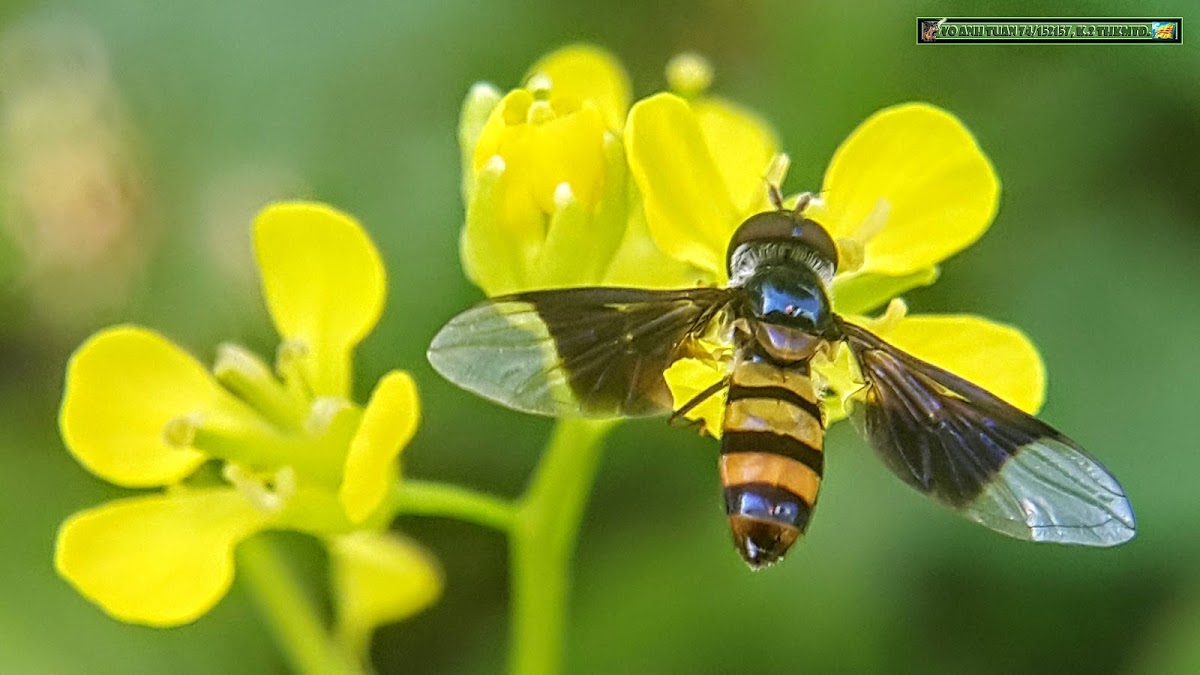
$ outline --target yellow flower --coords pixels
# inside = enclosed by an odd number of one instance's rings
[[[468,211],[462,242],[463,265],[469,276],[491,296],[530,288],[599,281],[621,240],[628,211],[627,178],[619,131],[628,104],[629,86],[622,68],[606,54],[594,48],[579,46],[557,51],[535,64],[523,86],[503,96],[489,84],[475,85],[464,103],[460,133],[464,166],[464,197]]]
[[[631,285],[666,288],[693,285],[703,277],[688,263],[665,256],[648,236],[640,196],[630,180],[623,134],[630,96],[628,80],[621,66],[601,49],[578,44],[558,50],[535,63],[523,86],[504,94],[485,82],[473,87],[463,105],[459,134],[463,165],[463,193],[467,216],[461,243],[463,266],[469,278],[491,296],[533,289],[590,285]],[[734,124],[728,133],[736,134],[741,128]]]
[[[970,315],[906,317],[903,302],[893,303],[884,318],[873,321],[860,316],[916,286],[933,282],[940,262],[975,241],[989,227],[997,208],[1000,186],[990,163],[968,131],[951,114],[924,103],[909,103],[881,110],[858,127],[835,152],[821,189],[805,213],[827,228],[838,244],[841,265],[832,287],[834,308],[911,353],[976,382],[1024,410],[1037,411],[1044,395],[1044,372],[1038,352],[1019,330]],[[762,183],[769,170],[760,163],[734,163],[738,147],[721,147],[703,134],[703,115],[694,104],[669,93],[636,103],[625,131],[631,171],[645,202],[649,230],[660,249],[705,271],[709,283],[722,284],[726,282],[725,255],[728,240],[742,220],[767,206],[746,197],[745,189]],[[685,359],[668,371],[668,381],[680,405],[724,375],[719,366]],[[826,401],[831,421],[845,416],[841,401],[858,387],[847,353],[821,369],[829,385]],[[718,431],[722,402],[716,399],[694,411],[709,431]]]
[[[632,174],[643,201],[650,237],[668,256],[687,263],[700,270],[706,283],[725,282],[725,247],[734,230],[748,215],[769,209],[765,179],[779,151],[775,133],[760,118],[730,102],[714,97],[687,100],[673,93],[659,93],[636,103],[630,113],[624,136]]]
[[[211,376],[200,362],[155,332],[136,326],[113,326],[89,338],[70,359],[59,424],[67,448],[84,467],[102,479],[129,488],[160,488],[153,493],[121,499],[74,514],[63,523],[57,538],[55,562],[58,571],[84,595],[119,620],[156,626],[178,625],[198,618],[223,597],[234,577],[234,550],[238,543],[265,529],[290,529],[314,534],[328,546],[339,593],[340,629],[361,645],[375,624],[406,617],[437,597],[442,582],[435,562],[422,551],[385,533],[391,514],[384,497],[398,477],[397,457],[417,429],[418,401],[413,379],[399,370],[383,376],[363,409],[350,400],[352,351],[379,319],[386,289],[384,268],[375,248],[356,220],[327,206],[313,203],[282,203],[266,208],[254,222],[254,241],[266,301],[281,338],[275,370],[241,347],[222,345]]]
[[[672,90],[637,101],[626,113],[628,83],[619,65],[598,49],[575,45],[549,55],[535,65],[524,87],[503,95],[491,85],[477,85],[466,98],[460,127],[467,215],[461,246],[467,275],[490,295],[543,288],[595,285],[677,288],[726,284],[725,253],[731,234],[746,217],[770,208],[765,181],[781,182],[787,164],[773,130],[755,113],[706,92],[713,75],[704,60],[691,54],[674,58],[666,74]],[[862,317],[911,289],[935,281],[939,263],[975,241],[989,227],[998,206],[999,184],[991,165],[963,125],[951,115],[928,104],[910,103],[879,111],[854,131],[833,156],[820,191],[805,213],[824,225],[837,242],[841,264],[832,289],[835,310],[919,357],[969,378],[1021,408],[1034,412],[1042,402],[1045,378],[1037,351],[1018,330],[970,315],[906,317],[904,304],[893,304],[883,320]],[[720,364],[685,358],[668,370],[668,381],[680,405],[725,375]],[[821,368],[830,387],[826,401],[831,421],[844,417],[843,398],[858,386],[848,354]],[[691,414],[717,430],[724,403],[716,396]]]

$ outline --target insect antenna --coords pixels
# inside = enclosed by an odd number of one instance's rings
[[[783,199],[779,186],[769,182],[767,186],[769,199],[772,205],[776,210],[783,211],[784,209]]]

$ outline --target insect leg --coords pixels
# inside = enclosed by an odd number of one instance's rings
[[[689,425],[693,423],[685,419],[686,414],[705,402],[715,394],[729,386],[730,380],[728,376],[720,380],[701,392],[686,403],[672,414],[667,422],[673,426],[682,424]]]

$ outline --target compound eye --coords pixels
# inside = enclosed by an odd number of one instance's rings
[[[732,259],[733,253],[744,244],[769,241],[796,241],[804,244],[829,261],[836,268],[838,260],[836,246],[826,231],[820,224],[793,211],[784,210],[764,212],[752,216],[743,222],[735,232],[729,243],[727,254],[727,265]]]
[[[838,261],[837,247],[825,228],[815,221],[806,218],[801,221],[798,230],[798,239],[831,262],[836,269]]]
[[[795,237],[797,227],[799,223],[795,213],[790,211],[771,211],[756,214],[745,220],[735,232],[729,244],[730,254],[743,244],[754,242],[774,240],[787,240]]]

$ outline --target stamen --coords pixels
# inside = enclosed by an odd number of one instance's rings
[[[773,156],[764,174],[764,180],[769,187],[774,187],[777,191],[782,185],[788,171],[790,164],[790,157],[785,153],[779,153]],[[776,207],[782,209],[781,205]]]
[[[271,374],[266,365],[252,353],[236,344],[230,343],[223,343],[218,346],[217,357],[214,366],[214,373],[219,379],[228,376],[232,376],[255,380],[271,379]]]
[[[226,343],[219,346],[214,373],[219,382],[277,426],[286,427],[298,426],[303,417],[303,408],[296,405],[265,363],[254,354],[235,344]]]
[[[287,364],[301,359],[308,354],[307,344],[303,340],[295,339],[289,339],[281,343],[278,348],[277,355],[277,370],[285,370]]]
[[[198,413],[191,414],[170,419],[162,429],[162,440],[168,446],[177,449],[190,449],[194,445],[197,431],[202,423],[202,416]]]
[[[490,99],[498,101],[502,95],[499,89],[494,85],[488,82],[477,82],[471,86],[468,93],[468,97],[472,99]]]
[[[506,161],[499,153],[490,157],[485,163],[482,171],[488,173],[499,175],[503,173],[506,169]]]
[[[865,249],[871,240],[883,230],[890,215],[890,201],[880,197],[872,210],[849,237],[838,239],[837,244],[839,251],[839,273],[855,272],[865,264]],[[814,198],[814,202],[823,203]]]
[[[343,399],[335,397],[321,397],[313,400],[308,418],[305,423],[306,431],[313,436],[319,436],[325,433],[340,412],[351,407],[351,404]]]
[[[186,446],[217,459],[259,467],[273,467],[300,462],[303,467],[305,457],[312,453],[308,451],[309,442],[301,433],[283,433],[259,418],[233,419],[216,417],[201,424],[199,419],[190,420],[192,426],[172,429],[172,424],[168,425],[169,433],[180,434],[179,439],[183,440],[186,433],[191,443]],[[164,431],[164,439],[168,432]]]
[[[533,93],[536,100],[548,100],[553,83],[548,74],[540,72],[531,76],[527,82],[526,88]]]
[[[281,490],[273,489],[262,478],[234,463],[226,463],[222,470],[223,477],[254,506],[261,511],[272,514],[277,513],[282,509],[288,499],[294,492],[294,471],[290,472],[292,483],[286,496]],[[277,478],[290,468],[286,467],[275,474]]]
[[[675,56],[668,61],[666,68],[666,78],[670,89],[675,93],[686,98],[694,97],[704,93],[712,83],[713,77],[713,70],[707,59],[695,52],[685,52]]]
[[[848,274],[856,271],[862,267],[865,257],[864,245],[856,239],[852,238],[838,238],[836,242],[839,260],[838,265],[840,274]]]
[[[889,303],[883,315],[874,320],[872,327],[877,333],[886,333],[893,329],[898,322],[905,318],[907,314],[907,303],[901,298],[893,298]]]
[[[890,214],[890,202],[884,198],[879,198],[872,210],[851,236],[864,246],[884,228]]]
[[[463,105],[461,116],[460,137],[465,147],[475,147],[487,122],[502,101],[503,95],[494,85],[486,82],[476,82],[470,89]],[[499,111],[501,118],[507,121],[504,111]]]
[[[295,339],[289,339],[282,342],[278,347],[276,361],[276,369],[282,378],[290,396],[295,400],[306,402],[312,399],[313,395],[311,386],[305,370],[305,362],[309,352],[307,345],[303,340]]]
[[[545,100],[535,100],[530,106],[527,115],[527,121],[532,124],[542,124],[554,120],[557,116],[551,104]]]
[[[273,487],[276,494],[280,496],[282,500],[286,502],[296,492],[297,484],[296,470],[290,465],[280,468],[275,475],[273,481]]]
[[[553,197],[555,205],[560,210],[565,208],[577,200],[569,183],[564,181],[558,184],[555,189]]]

